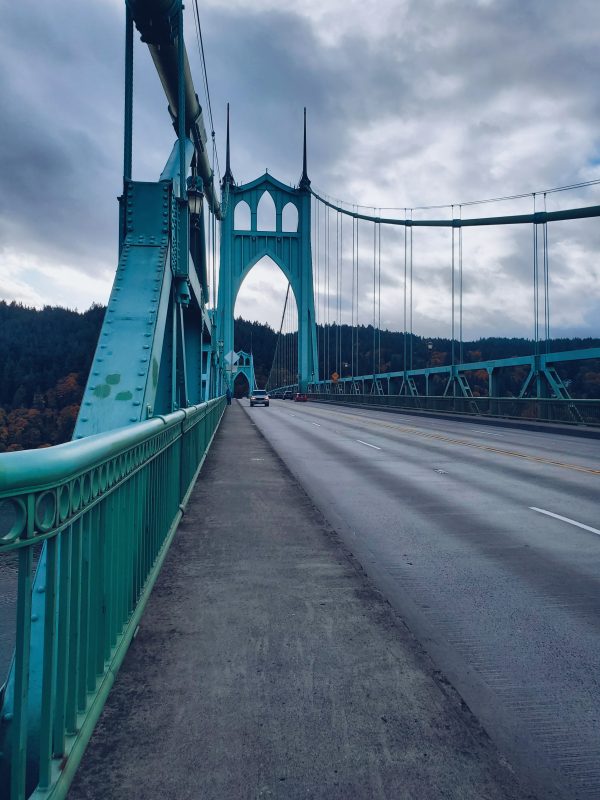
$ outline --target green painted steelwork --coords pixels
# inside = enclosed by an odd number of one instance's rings
[[[538,355],[518,356],[509,358],[465,363],[409,370],[380,373],[340,378],[337,382],[330,381],[321,381],[310,384],[309,389],[312,393],[363,394],[378,393],[371,390],[377,382],[386,381],[389,389],[391,380],[400,381],[400,385],[394,394],[401,395],[406,394],[416,396],[414,388],[414,378],[419,377],[424,378],[427,387],[429,377],[447,375],[449,381],[457,380],[461,396],[470,397],[470,391],[464,377],[465,373],[482,370],[487,370],[491,387],[497,370],[522,366],[529,367],[529,373],[525,380],[519,396],[524,397],[531,385],[532,377],[538,376],[546,382],[545,389],[549,392],[548,397],[567,400],[571,399],[555,371],[554,365],[564,362],[583,360],[600,359],[600,348],[586,348],[586,349],[557,352]],[[273,391],[280,392],[294,387],[279,387]],[[537,383],[538,396],[545,397],[539,390]],[[429,396],[427,391],[422,395]]]
[[[486,414],[500,416],[523,417],[580,424],[598,424],[600,420],[600,405],[597,401],[572,398],[556,369],[556,364],[600,358],[600,348],[585,349],[475,362],[341,378],[337,381],[321,381],[308,385],[312,398],[344,402],[360,402],[426,410],[452,410],[462,413]],[[529,368],[517,398],[496,396],[496,383],[499,370],[525,366]],[[488,377],[488,396],[474,397],[468,381],[468,373],[486,370]],[[443,396],[429,394],[429,379],[433,376],[448,376]],[[296,385],[273,389],[273,397],[281,396],[286,391],[296,391]],[[422,379],[425,392],[419,392],[414,378]]]
[[[600,400],[561,399],[553,398],[475,397],[465,397],[385,394],[365,393],[358,391],[350,393],[344,393],[333,391],[308,392],[309,398],[314,401],[335,404],[422,413],[455,414],[485,418],[517,419],[527,422],[559,423],[574,426],[600,426]]]
[[[0,556],[16,550],[19,560],[16,650],[0,723],[0,797],[21,800],[31,793],[34,798],[63,798],[141,616],[142,611],[225,408],[223,397],[169,415],[44,450],[3,454],[0,459]],[[44,581],[35,590],[45,604],[44,617],[32,613],[32,561],[41,542],[46,542]],[[31,641],[36,635],[43,640],[40,695],[29,694]],[[39,707],[28,707],[34,697]]]
[[[183,8],[182,0],[126,0],[126,4],[141,35],[142,41],[146,43],[161,81],[169,106],[169,111],[178,131],[180,121],[185,136],[189,136],[194,143],[196,167],[205,187],[206,198],[212,212],[220,219],[221,212],[214,183],[214,178],[207,154],[207,138],[202,112],[194,86],[182,32],[181,16]]]
[[[319,378],[317,352],[311,243],[311,205],[310,182],[306,173],[306,128],[304,138],[304,159],[302,176],[298,188],[287,186],[267,173],[252,182],[242,185],[235,185],[230,165],[228,125],[227,169],[223,180],[222,203],[224,214],[221,230],[220,266],[217,311],[217,337],[226,356],[234,351],[234,312],[237,295],[243,281],[251,269],[265,256],[270,258],[282,271],[291,285],[298,309],[298,383],[305,388]],[[275,205],[275,224],[271,230],[259,229],[257,215],[259,203],[266,193]],[[296,209],[298,221],[296,231],[284,231],[282,223],[283,210],[289,203]],[[249,207],[250,223],[247,228],[235,228],[235,210],[243,202]]]
[[[74,432],[75,443],[39,452],[0,458],[0,526],[8,513],[25,518],[25,527],[15,538],[11,529],[0,549],[18,549],[19,587],[16,652],[4,692],[0,696],[0,795],[22,800],[26,782],[44,796],[63,796],[67,785],[134,629],[130,621],[140,616],[145,598],[176,523],[177,514],[166,521],[159,481],[164,479],[165,503],[181,505],[189,483],[188,457],[196,458],[194,471],[204,457],[207,443],[199,431],[213,430],[215,408],[222,410],[223,401],[199,405],[217,395],[219,369],[212,317],[206,307],[208,287],[204,205],[221,215],[205,150],[206,136],[183,41],[182,0],[132,0],[126,3],[123,193],[119,200],[119,261],[108,306]],[[178,138],[158,182],[141,182],[132,180],[133,22],[147,41],[163,85]],[[113,476],[122,468],[110,448],[124,448],[140,434],[144,440],[134,453],[146,452],[147,458],[135,465],[136,478],[113,487]],[[128,585],[117,585],[108,564],[132,568]],[[100,459],[106,445],[106,462],[85,472],[86,457]],[[73,491],[85,512],[73,511]],[[100,616],[108,606],[114,607],[114,619]],[[130,457],[126,451],[118,457],[126,467]],[[24,480],[22,496],[16,496],[20,479]],[[88,489],[94,503],[82,503]],[[135,565],[125,561],[133,556],[130,548],[135,546]],[[182,451],[181,464],[175,465],[177,449]],[[178,489],[173,482],[178,473],[182,482]],[[199,436],[186,434],[191,425]],[[72,510],[63,518],[62,505]]]
[[[257,388],[255,377],[253,354],[242,351],[237,351],[233,356],[230,363],[226,363],[225,368],[225,379],[227,385],[233,393],[234,383],[241,374],[246,378],[250,392]]]

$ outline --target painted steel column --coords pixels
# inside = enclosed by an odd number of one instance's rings
[[[216,332],[217,340],[217,352],[221,351],[221,358],[234,349],[234,315],[233,278],[233,228],[235,204],[233,200],[233,187],[229,186],[229,202],[224,210],[221,227],[220,258]]]
[[[119,258],[126,235],[126,223],[127,187],[132,175],[132,129],[133,107],[133,20],[130,8],[126,5],[125,65],[124,119],[123,164],[123,191],[119,199],[119,228],[118,255]]]
[[[126,33],[125,56],[125,85],[124,108],[124,149],[123,178],[124,182],[130,180],[132,176],[132,127],[133,105],[133,20],[130,8],[126,4]]]
[[[185,52],[183,22],[183,4],[181,4],[178,11],[178,109],[177,113],[179,146],[179,164],[180,178],[179,197],[183,199],[186,195],[186,165],[185,161],[186,129],[186,109],[185,105],[186,99],[186,95],[184,75],[184,68]]]
[[[299,309],[298,322],[298,365],[299,391],[307,392],[308,384],[319,380],[317,353],[314,297],[311,240],[311,196],[309,190],[300,192],[300,209],[298,231],[300,235],[300,296],[298,300]]]

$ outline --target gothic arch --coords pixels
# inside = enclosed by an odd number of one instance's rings
[[[274,198],[266,188],[259,200],[257,207],[257,231],[276,231],[276,208]]]
[[[284,207],[282,213],[282,232],[297,232],[298,228],[299,216],[297,207],[293,202],[289,201]]]
[[[251,230],[251,214],[250,207],[245,200],[240,200],[236,205],[234,211],[234,228],[238,230]]]
[[[263,261],[269,262],[275,267],[279,269],[285,278],[291,285],[292,292],[298,309],[299,307],[297,296],[297,288],[294,284],[294,279],[286,265],[274,254],[266,252],[259,253],[246,264],[239,277],[234,288],[233,303],[234,310],[238,295],[246,279],[249,275],[253,268]]]

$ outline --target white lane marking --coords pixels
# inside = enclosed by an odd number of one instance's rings
[[[318,423],[314,422],[310,423],[318,427],[322,426]]]
[[[495,436],[500,436],[503,434],[491,432],[487,431],[479,430],[474,432],[479,433],[484,435]]]
[[[536,507],[529,507],[530,509],[542,514],[552,517],[570,524],[599,535],[600,535],[600,530],[571,519],[546,510],[541,509]]]
[[[357,442],[372,448],[374,449],[381,450],[382,448],[376,446],[369,443],[365,442],[361,440],[356,440]]]
[[[291,416],[296,417],[297,415],[293,413],[291,413]]]

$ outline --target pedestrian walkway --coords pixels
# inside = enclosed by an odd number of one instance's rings
[[[257,430],[244,409],[236,401],[227,411],[147,608],[69,794],[70,800],[252,800],[256,798],[344,800],[387,798],[395,800],[505,800],[528,797],[477,723],[435,672],[402,623],[377,592]]]

